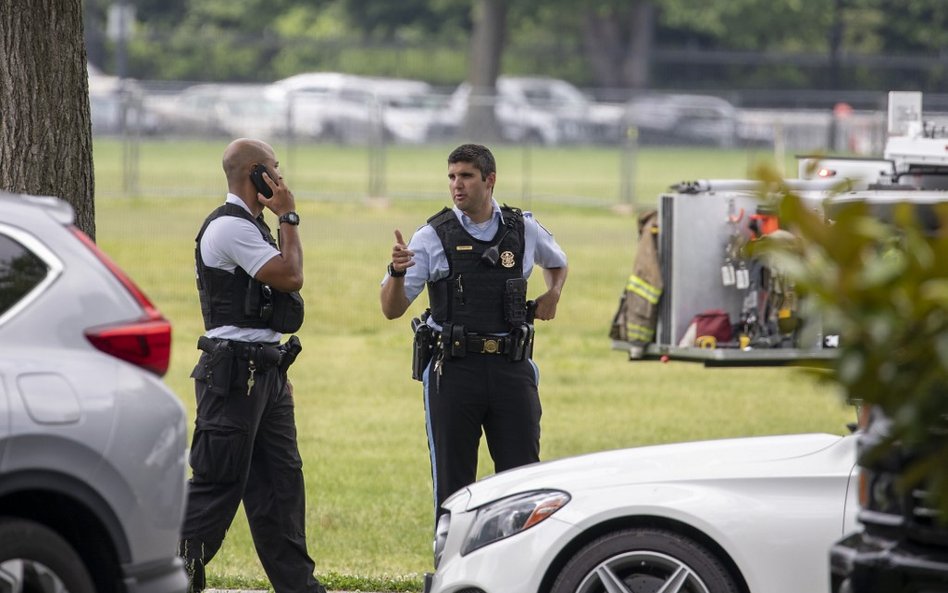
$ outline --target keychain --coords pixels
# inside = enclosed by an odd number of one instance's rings
[[[249,364],[249,375],[247,383],[247,396],[249,397],[255,384],[255,375],[256,367],[254,361],[250,359]]]

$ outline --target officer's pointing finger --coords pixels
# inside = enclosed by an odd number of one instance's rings
[[[401,230],[395,229],[394,233],[396,239],[396,243],[401,246],[405,246],[405,243],[402,235],[400,231]]]

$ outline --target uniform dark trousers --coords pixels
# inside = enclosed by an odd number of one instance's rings
[[[254,390],[247,396],[247,372],[239,373],[228,397],[215,396],[206,390],[204,381],[196,379],[197,418],[190,456],[193,477],[190,481],[186,514],[179,551],[185,562],[191,584],[190,590],[195,593],[205,588],[204,566],[216,555],[242,499],[259,559],[276,593],[321,593],[325,591],[314,576],[315,565],[307,552],[305,536],[305,495],[301,458],[298,451],[293,402],[277,368],[256,372]],[[234,360],[235,365],[246,365],[246,361]]]
[[[538,393],[536,366],[528,359],[512,363],[503,355],[468,353],[465,357],[443,362],[440,379],[430,364],[425,377],[425,403],[436,517],[442,513],[441,505],[451,494],[475,481],[477,472],[478,450],[482,427],[496,472],[539,461],[539,450],[541,407]]]

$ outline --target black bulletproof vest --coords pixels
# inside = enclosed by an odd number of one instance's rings
[[[264,294],[264,285],[250,276],[246,271],[238,266],[233,273],[204,265],[200,250],[200,242],[209,223],[222,216],[238,216],[250,221],[259,229],[263,238],[276,248],[277,244],[269,229],[262,219],[256,219],[243,208],[235,204],[225,203],[209,215],[202,226],[196,238],[195,259],[197,274],[197,284],[205,330],[227,325],[248,328],[264,328],[271,327],[272,311],[266,313],[263,308],[274,305]]]
[[[522,211],[503,205],[502,210],[503,224],[499,225],[497,233],[491,241],[480,241],[465,231],[453,210],[446,208],[428,220],[440,239],[449,264],[449,275],[443,279],[427,283],[432,318],[442,326],[445,322],[463,326],[467,332],[486,333],[508,332],[511,328],[505,317],[505,296],[508,280],[523,279],[524,227]],[[495,255],[496,264],[490,265],[483,254],[491,249]]]

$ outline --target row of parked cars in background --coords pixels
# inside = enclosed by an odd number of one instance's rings
[[[597,101],[570,83],[555,78],[500,76],[495,94],[475,93],[467,82],[449,91],[418,80],[361,76],[334,72],[303,73],[267,84],[198,84],[172,91],[103,75],[90,69],[90,92],[94,132],[108,134],[127,130],[147,134],[283,137],[290,135],[298,139],[355,144],[387,142],[414,143],[449,141],[468,135],[466,126],[469,109],[479,107],[493,111],[500,137],[505,141],[543,145],[588,144],[620,144],[632,137],[645,144],[696,144],[731,146],[770,141],[768,137],[749,137],[741,132],[735,107],[722,98],[702,95],[645,95],[619,102]]]

